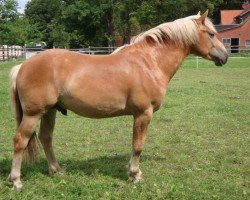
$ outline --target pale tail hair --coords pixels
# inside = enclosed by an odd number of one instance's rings
[[[19,97],[18,93],[17,86],[16,82],[18,73],[21,67],[21,63],[20,65],[15,66],[11,69],[10,76],[10,96],[11,106],[16,120],[17,128],[18,128],[22,120],[23,116],[23,111],[21,103]],[[36,142],[37,139],[35,131],[30,139],[26,148],[26,161],[28,164],[32,164],[36,159],[37,161],[38,154]]]
[[[11,106],[16,120],[17,126],[18,127],[21,122],[23,113],[22,112],[21,104],[19,100],[18,94],[16,86],[16,79],[19,71],[21,67],[21,65],[17,65],[12,68],[10,74],[10,96]]]

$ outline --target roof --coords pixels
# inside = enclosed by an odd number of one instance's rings
[[[250,14],[242,23],[238,24],[234,24],[220,25],[215,25],[215,30],[216,28],[217,32],[221,32],[236,28],[243,26],[249,19],[250,21]]]
[[[239,15],[244,11],[242,10],[222,10],[221,13],[221,24],[230,24],[234,23],[234,17]]]
[[[243,10],[222,10],[221,13],[221,24],[219,25],[215,25],[216,30],[219,32],[220,32],[236,28],[240,27],[246,23],[250,18],[250,4],[248,4],[246,8]]]
[[[239,24],[228,24],[226,25],[215,25],[215,27],[217,31],[217,32],[221,32],[227,30],[235,28],[238,28],[239,26]]]

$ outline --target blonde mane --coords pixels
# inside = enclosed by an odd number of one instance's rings
[[[131,45],[146,39],[146,38],[150,38],[155,42],[159,44],[163,43],[164,40],[168,40],[173,41],[177,44],[183,46],[189,46],[193,44],[197,43],[198,37],[198,27],[195,21],[193,20],[200,18],[200,14],[196,15],[195,15],[184,18],[178,19],[172,22],[169,22],[161,24],[160,25],[140,34],[132,39],[130,45],[125,45],[121,47],[120,47],[114,52],[112,53],[116,53],[125,48]],[[212,32],[216,33],[216,31],[213,25],[213,24],[209,18],[205,18],[205,24]]]

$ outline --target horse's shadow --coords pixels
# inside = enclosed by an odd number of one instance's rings
[[[92,176],[97,173],[99,173],[105,176],[109,176],[118,179],[123,180],[127,180],[127,171],[126,167],[128,163],[129,155],[125,155],[103,156],[85,160],[75,159],[62,160],[58,160],[59,163],[63,170],[67,174],[73,174],[79,172],[81,172],[88,176]],[[48,176],[48,165],[46,159],[42,158],[31,166],[27,166],[23,161],[22,170],[22,178],[25,179],[34,174],[41,173]],[[11,159],[7,158],[0,161],[0,179],[5,180],[10,172],[11,164]]]
[[[58,160],[61,167],[66,174],[72,174],[80,172],[88,176],[92,176],[97,173],[125,181],[128,179],[127,168],[128,162],[131,155],[125,154],[119,155],[113,155],[111,156],[107,155],[89,159],[85,160],[78,159]],[[41,174],[48,175],[48,168],[47,161],[43,158],[31,166],[27,166],[24,162],[22,168],[22,179],[29,179],[30,176],[41,173]],[[0,179],[5,180],[8,175],[10,171],[11,163],[11,159],[4,159],[0,161]],[[151,157],[147,155],[141,157],[146,160],[161,160],[166,158],[158,156]]]
[[[109,176],[118,179],[123,180],[127,180],[127,167],[129,156],[124,154],[123,155],[105,156],[101,156],[99,157],[86,160],[68,160],[62,161],[60,162],[63,169],[64,170],[68,173],[83,172],[85,175],[92,176],[97,173],[99,173],[105,176]]]

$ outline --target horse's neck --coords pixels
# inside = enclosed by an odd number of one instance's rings
[[[170,80],[174,75],[179,68],[183,61],[189,53],[189,49],[187,48],[181,47],[173,43],[168,43],[170,44],[162,45],[156,45],[152,46],[148,45],[147,49],[143,50],[148,51],[149,55],[154,61],[156,63],[157,67],[161,69],[164,74],[166,78],[166,80],[170,81]]]
[[[189,49],[187,48],[181,47],[175,44],[167,44],[162,47],[156,48],[156,50],[158,53],[156,54],[157,56],[158,67],[163,71],[168,79],[169,80],[172,78],[177,71],[188,54],[189,53]]]
[[[132,53],[133,56],[130,55],[131,57],[136,56],[134,57],[138,58],[140,54],[144,61],[148,62],[148,64],[158,68],[160,69],[165,77],[166,84],[167,83],[168,83],[177,71],[181,65],[183,61],[189,53],[191,49],[187,47],[183,47],[174,43],[175,42],[169,42],[165,44],[151,44],[143,40],[135,44],[131,45],[130,45],[125,48],[120,49],[120,51],[122,51]]]

